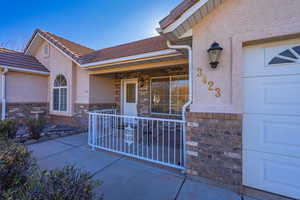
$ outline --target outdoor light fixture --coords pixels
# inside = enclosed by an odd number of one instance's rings
[[[218,44],[220,43],[214,42],[211,46],[207,51],[209,56],[209,60],[211,67],[211,68],[216,69],[219,63],[220,56],[222,51],[223,51],[223,48]]]
[[[140,87],[143,88],[145,84],[145,79],[142,77],[141,76],[140,83]]]

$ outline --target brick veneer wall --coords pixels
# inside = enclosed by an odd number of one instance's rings
[[[118,110],[118,112],[120,112],[121,90],[121,80],[124,79],[131,79],[138,78],[138,104],[137,109],[139,116],[154,117],[161,117],[165,118],[168,116],[153,115],[151,114],[150,105],[150,81],[152,77],[170,76],[183,75],[187,75],[188,73],[188,66],[186,65],[181,65],[177,66],[174,66],[166,68],[146,70],[141,71],[127,72],[117,73],[115,76],[115,98],[116,106]],[[141,85],[141,80],[144,80],[143,88]]]
[[[198,176],[223,184],[239,188],[242,184],[242,114],[223,114],[201,113],[187,113],[187,171],[190,176]]]
[[[26,119],[31,118],[35,118],[37,114],[34,113],[37,112],[41,112],[39,111],[43,112],[37,115],[42,116],[47,116],[48,114],[49,108],[49,104],[47,103],[7,103],[7,114],[6,112],[7,117],[11,119],[15,119],[19,121],[20,123],[24,123]]]
[[[50,121],[55,124],[63,124],[78,127],[85,128],[85,130],[88,126],[88,112],[91,111],[95,110],[108,109],[115,108],[115,104],[113,103],[102,103],[100,104],[75,104],[75,106],[74,115],[70,117],[68,116],[50,115]]]

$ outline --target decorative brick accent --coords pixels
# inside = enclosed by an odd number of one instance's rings
[[[105,104],[75,104],[75,108],[74,115],[71,117],[66,116],[50,115],[50,121],[55,124],[63,124],[78,127],[85,128],[85,130],[88,126],[88,112],[93,110],[97,110],[106,109],[115,108],[115,104],[113,103],[107,103]]]
[[[7,112],[6,114],[8,118],[18,120],[18,122],[23,123],[24,123],[26,119],[30,118],[34,118],[38,116],[47,116],[48,114],[49,107],[48,103],[7,103]]]
[[[242,114],[202,113],[187,113],[187,120],[189,125],[187,128],[187,140],[189,144],[198,144],[196,145],[187,145],[187,152],[198,152],[196,153],[188,153],[187,158],[188,172],[191,176],[197,174],[198,176],[231,186],[236,186],[238,187],[242,185]],[[198,123],[198,126],[193,125]]]

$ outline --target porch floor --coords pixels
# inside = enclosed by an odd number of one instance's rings
[[[87,134],[81,134],[48,141],[41,143],[30,145],[29,149],[33,151],[33,154],[37,159],[39,166],[43,169],[50,169],[59,168],[67,164],[71,164],[80,167],[84,168],[94,174],[94,178],[104,182],[96,191],[104,195],[104,200],[116,200],[120,199],[125,200],[151,200],[155,199],[160,200],[174,200],[172,199],[185,200],[238,200],[242,199],[236,193],[190,180],[185,178],[179,171],[167,168],[163,168],[156,165],[145,162],[134,160],[124,156],[103,151],[91,151],[91,149],[87,144]],[[249,198],[244,200],[253,200]]]

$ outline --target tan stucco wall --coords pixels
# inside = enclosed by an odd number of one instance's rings
[[[242,64],[242,46],[244,42],[300,33],[300,0],[228,0],[193,27],[193,58],[194,82],[193,93],[194,91],[193,103],[191,107],[191,112],[211,112],[238,113],[242,112],[243,98],[243,82],[241,76],[243,67]],[[214,70],[209,68],[207,50],[214,41],[217,41],[224,49],[218,69]],[[203,84],[200,79],[196,74],[198,68],[203,69],[203,72],[207,77],[209,81],[214,81],[215,87],[221,89],[221,97],[217,98],[214,92],[208,90],[207,84]]]
[[[76,82],[74,85],[73,74],[73,65],[72,61],[51,45],[50,46],[50,55],[47,57],[44,56],[43,51],[44,46],[45,42],[38,48],[38,49],[35,53],[35,57],[46,67],[47,67],[50,72],[48,92],[48,100],[50,104],[50,113],[52,114],[65,115],[72,115],[74,110],[73,106],[74,98],[74,87],[76,87]],[[52,110],[53,106],[52,105],[52,95],[53,85],[55,78],[60,74],[61,74],[65,76],[67,80],[68,84],[68,105],[67,112],[56,112]]]
[[[112,78],[96,76],[90,76],[87,70],[82,70],[77,64],[73,62],[65,55],[56,48],[50,44],[50,55],[47,57],[44,56],[43,49],[46,42],[45,40],[34,54],[37,59],[49,69],[50,73],[49,81],[48,100],[50,103],[50,113],[57,115],[63,115],[70,116],[74,114],[75,108],[75,104],[80,104],[113,103],[114,101],[114,84]],[[53,84],[55,79],[59,74],[63,74],[67,78],[68,84],[68,112],[58,112],[52,111],[52,96]]]
[[[48,78],[49,77],[40,75],[24,73],[20,72],[15,72],[9,71],[6,75],[6,99],[7,103],[32,103],[39,102],[37,103],[43,102],[43,103],[47,102],[48,94]]]
[[[89,103],[90,87],[89,75],[88,72],[85,71],[79,68],[81,67],[77,66],[76,71],[76,98],[75,103],[82,104],[87,104]]]
[[[90,102],[91,104],[104,103],[115,103],[115,83],[114,85],[115,80],[114,76],[101,75],[103,76],[90,75]]]

